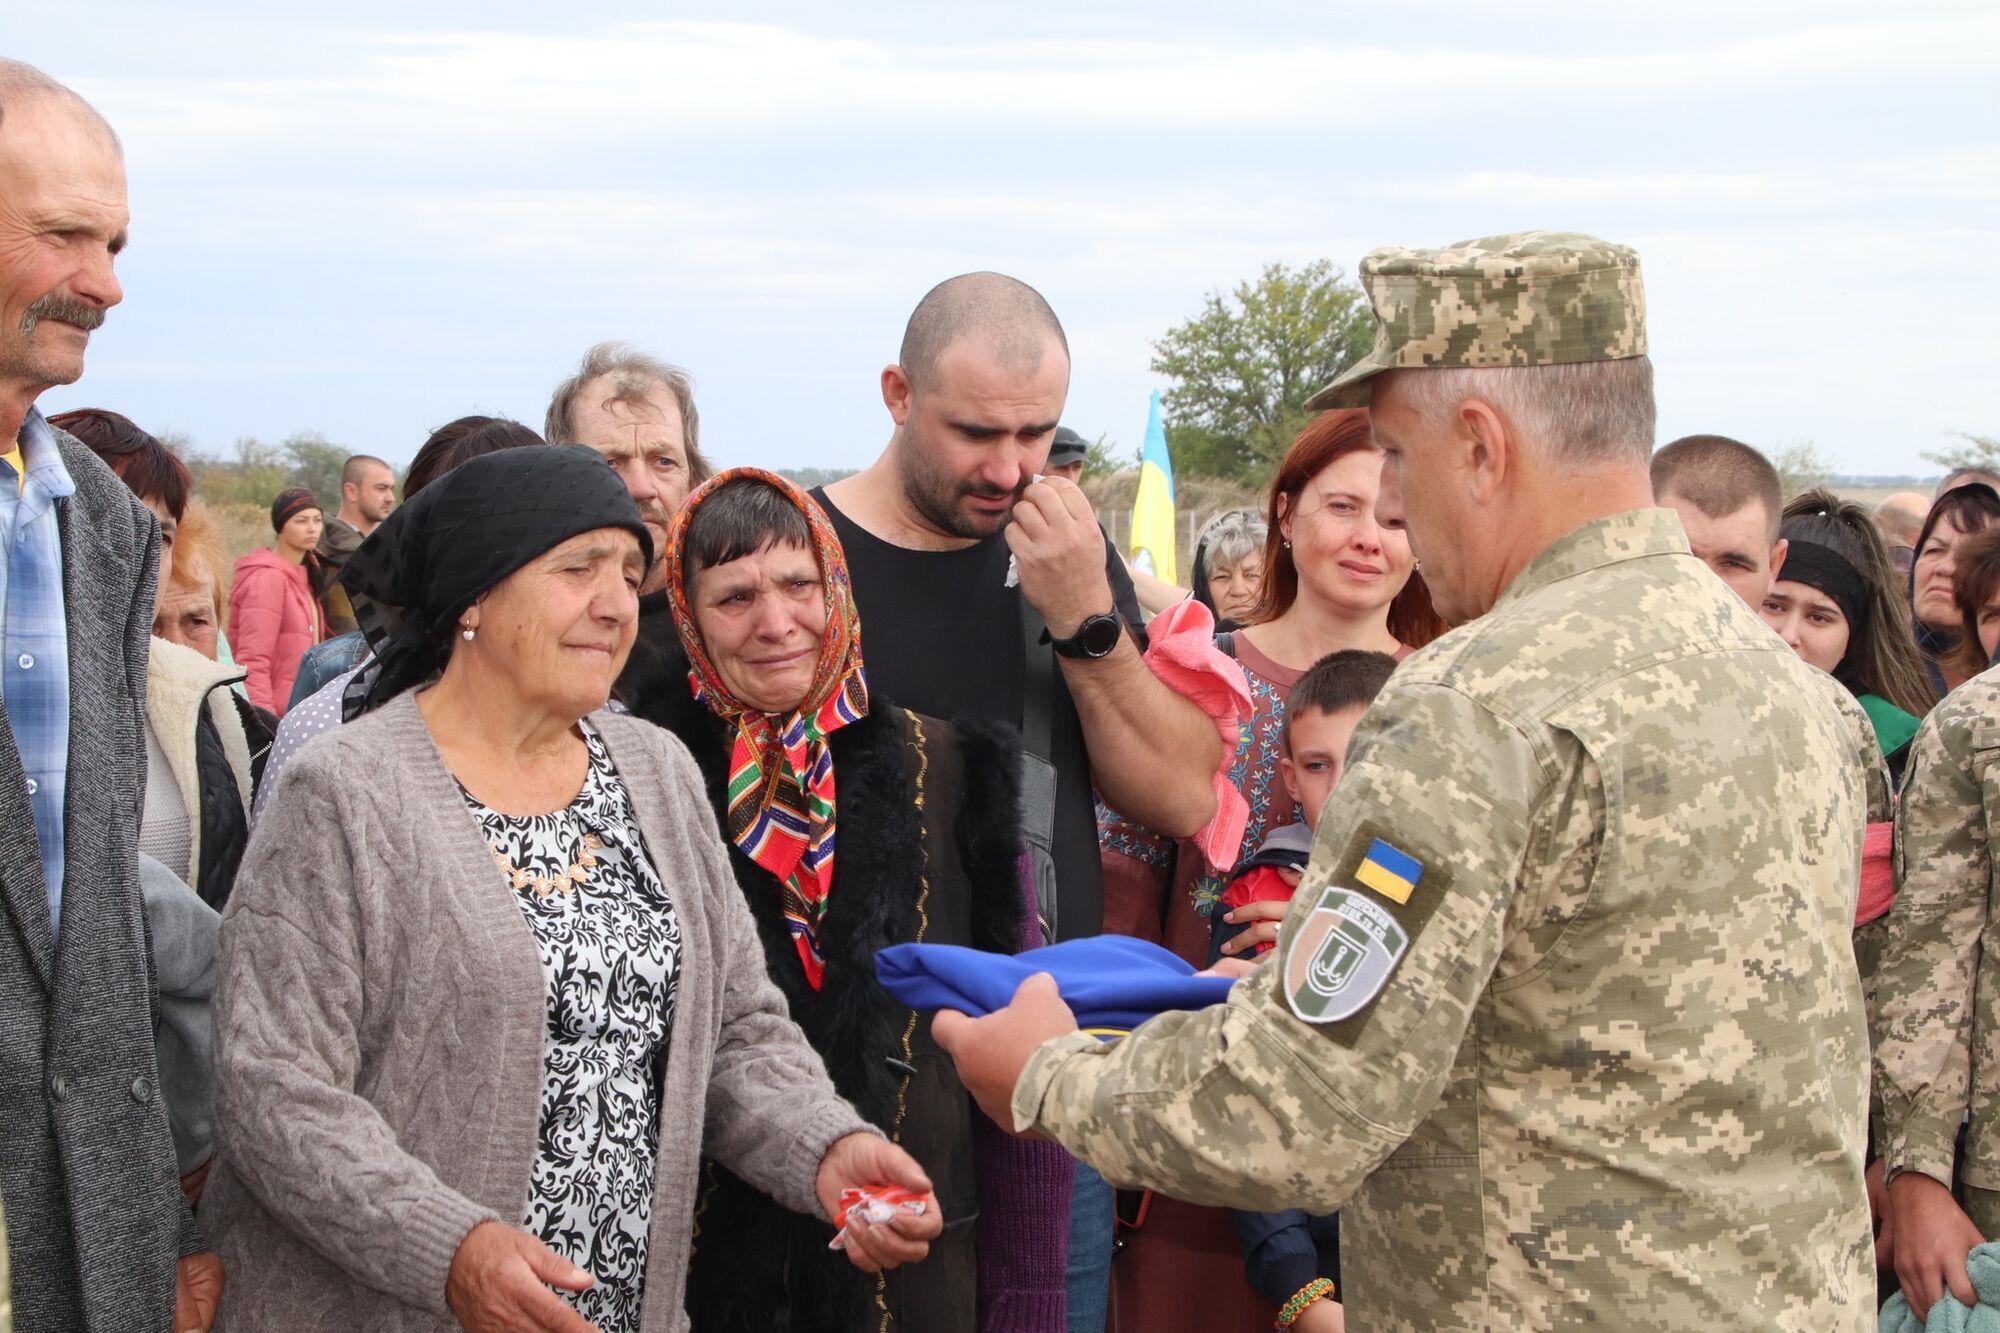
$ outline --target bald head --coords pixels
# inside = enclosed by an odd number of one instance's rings
[[[899,365],[913,390],[928,388],[940,358],[955,342],[975,338],[1005,367],[1031,373],[1039,369],[1052,339],[1067,362],[1067,338],[1051,307],[1037,291],[1018,280],[993,272],[975,272],[945,280],[927,293],[910,316],[899,352]]]
[[[19,61],[0,58],[0,135],[5,133],[8,113],[42,101],[58,101],[74,109],[87,121],[103,133],[112,145],[122,147],[110,124],[81,96],[35,67]]]
[[[1874,520],[1889,546],[1914,547],[1930,507],[1930,500],[1920,493],[1906,491],[1892,494],[1880,502],[1874,511]]]

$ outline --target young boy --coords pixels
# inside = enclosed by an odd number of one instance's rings
[[[1395,670],[1395,659],[1378,651],[1346,650],[1320,659],[1299,679],[1288,695],[1282,739],[1281,778],[1300,809],[1301,821],[1273,831],[1224,892],[1212,932],[1211,956],[1247,956],[1271,949],[1278,924],[1308,862],[1314,828],[1343,771],[1354,729]],[[1293,1313],[1293,1333],[1329,1333],[1346,1328],[1338,1297],[1339,1261],[1338,1214],[1314,1217],[1298,1210],[1268,1213],[1232,1211],[1232,1218],[1244,1256],[1246,1281],[1282,1313]]]
[[[1273,946],[1279,912],[1244,910],[1256,903],[1288,903],[1309,860],[1313,829],[1343,770],[1353,731],[1396,667],[1395,659],[1381,652],[1346,649],[1320,659],[1299,678],[1287,697],[1280,768],[1283,784],[1300,809],[1301,821],[1271,831],[1257,851],[1237,866],[1237,876],[1224,891],[1212,928],[1210,959],[1260,954]]]

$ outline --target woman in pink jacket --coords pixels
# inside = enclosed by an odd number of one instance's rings
[[[323,510],[313,494],[305,488],[291,488],[281,492],[272,505],[271,517],[276,539],[271,549],[255,549],[237,561],[229,597],[231,644],[238,663],[248,671],[247,687],[252,704],[280,715],[288,703],[302,655],[323,638],[323,618],[312,584],[310,565],[323,527]]]

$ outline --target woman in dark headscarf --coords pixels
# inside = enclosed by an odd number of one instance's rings
[[[772,473],[742,467],[719,475],[689,496],[669,532],[666,585],[687,662],[674,679],[655,678],[627,702],[680,737],[703,772],[714,820],[731,843],[730,866],[763,940],[764,962],[839,1089],[871,1122],[909,1150],[935,1181],[945,1230],[924,1265],[880,1282],[861,1277],[827,1250],[828,1227],[722,1163],[711,1170],[689,1284],[689,1311],[696,1333],[873,1333],[887,1314],[901,1333],[1062,1333],[1070,1161],[1058,1147],[1013,1140],[979,1116],[921,1017],[891,998],[875,979],[874,956],[886,946],[919,940],[1014,953],[1033,929],[1020,874],[1019,746],[1010,731],[968,719],[953,724],[909,712],[870,692],[844,554],[830,522],[806,493]]]
[[[699,1160],[703,1151],[797,1210],[828,1216],[845,1188],[897,1183],[928,1196],[929,1181],[906,1153],[883,1140],[837,1095],[765,973],[761,949],[685,750],[656,728],[602,710],[632,641],[651,540],[620,480],[591,450],[525,448],[470,461],[389,517],[350,559],[342,578],[357,593],[378,668],[352,722],[304,749],[283,775],[257,829],[226,918],[217,1023],[221,1042],[216,1112],[223,1157],[204,1215],[229,1274],[219,1329],[521,1329],[661,1333],[680,1329]],[[934,1196],[924,1211],[854,1235],[846,1255],[870,1271],[921,1258],[940,1225]]]

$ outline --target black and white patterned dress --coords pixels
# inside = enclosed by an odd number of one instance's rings
[[[576,799],[562,811],[526,818],[502,815],[464,794],[498,860],[510,872],[517,902],[537,941],[547,984],[547,1026],[540,1130],[525,1229],[596,1278],[595,1286],[570,1298],[581,1315],[608,1333],[635,1333],[639,1329],[658,1136],[657,1066],[665,1058],[679,974],[682,943],[679,920],[636,827],[627,793],[599,736],[581,723],[589,757],[588,773]]]

